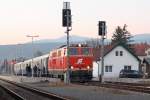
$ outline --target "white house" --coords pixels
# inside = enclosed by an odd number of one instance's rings
[[[119,77],[119,74],[122,69],[129,69],[136,70],[140,70],[140,60],[137,56],[130,52],[127,48],[122,45],[117,45],[115,46],[110,50],[106,53],[105,52],[104,59],[104,78],[115,78]],[[93,70],[93,76],[96,77],[98,76],[97,72],[98,74],[98,64],[94,62],[93,67],[94,65]],[[99,69],[101,69],[101,60],[100,63],[100,67]],[[101,72],[101,70],[99,70],[100,74]]]

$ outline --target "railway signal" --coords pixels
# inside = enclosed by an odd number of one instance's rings
[[[66,5],[63,7],[67,9],[63,9],[62,11],[63,15],[62,18],[63,22],[62,20],[62,26],[65,27],[69,26],[70,28],[71,24],[71,10],[68,8],[66,7],[69,6],[65,3],[64,5]]]
[[[98,31],[99,35],[102,35],[100,36],[104,35],[105,37],[106,31],[106,22],[104,21],[99,21],[99,25],[97,26],[99,26]]]
[[[67,51],[68,49],[67,54],[67,67],[66,76],[65,83],[68,84],[70,83],[70,71],[69,56],[69,31],[73,30],[72,29],[71,25],[72,23],[71,19],[71,15],[70,2],[63,2],[63,6],[62,13],[63,14],[62,17],[62,23],[63,25],[62,26],[67,28],[66,32],[67,34]]]
[[[63,27],[67,27],[68,28],[72,26],[72,20],[71,16],[72,18],[70,6],[70,2],[63,2],[62,16],[62,25]],[[71,31],[71,29],[67,29],[70,31]]]
[[[103,76],[104,76],[104,39],[106,39],[104,37],[106,35],[106,22],[105,21],[99,21],[99,24],[98,24],[98,33],[101,36],[101,76],[100,74],[99,71],[98,71],[98,77],[99,77],[99,80],[100,82],[103,82]],[[100,69],[100,68],[98,68],[98,70]],[[100,64],[99,64],[100,65]],[[99,67],[99,66],[98,66]]]

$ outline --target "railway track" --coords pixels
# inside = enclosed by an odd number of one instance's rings
[[[11,96],[12,99],[17,100],[24,100],[24,98],[11,90],[2,85],[0,85],[1,88],[10,95],[11,95]],[[10,98],[10,97],[6,97],[6,98]]]
[[[114,82],[116,83],[108,83],[102,84],[102,86],[110,88],[120,89],[124,90],[128,90],[138,92],[146,93],[150,94],[150,88],[148,86],[135,84],[128,84],[122,83],[118,83]]]
[[[130,83],[120,82],[116,82],[106,81],[106,83],[121,84],[124,85],[136,86],[140,86],[149,87],[150,85],[150,84],[146,83],[148,84],[142,83]]]
[[[2,79],[0,79],[0,86],[8,93],[16,100],[70,100],[69,98],[61,97],[63,96],[58,96],[58,95],[43,91],[37,89],[24,85],[19,84],[14,82]]]
[[[124,90],[128,90],[138,92],[146,93],[150,94],[150,84],[145,84],[131,83],[116,82],[109,82],[101,83],[98,81],[90,81],[92,82],[80,83],[74,83],[76,84],[90,86],[97,86],[109,88],[119,89]]]

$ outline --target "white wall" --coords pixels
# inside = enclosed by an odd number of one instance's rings
[[[150,55],[147,53],[150,52],[150,48],[145,51],[145,52],[147,55],[147,57],[150,57]]]
[[[148,56],[138,56],[138,58],[142,61],[144,61],[142,60]]]
[[[98,77],[98,65],[99,61],[98,63],[94,62],[93,63],[93,77]],[[100,70],[100,75],[101,73],[101,66],[99,72]]]
[[[139,61],[125,49],[121,46],[119,46],[115,48],[104,57],[104,66],[108,65],[107,66],[111,65],[112,67],[112,72],[105,72],[105,66],[104,69],[104,77],[107,78],[119,77],[120,70],[125,68],[123,67],[126,65],[130,65],[132,70],[139,70]],[[96,74],[98,70],[98,65],[96,65],[95,61],[93,64],[93,76],[99,76]],[[115,53],[117,51],[123,51],[123,56],[116,56]],[[101,63],[100,65],[100,70],[101,68]]]

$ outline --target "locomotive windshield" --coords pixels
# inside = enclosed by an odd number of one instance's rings
[[[76,48],[70,48],[69,51],[69,55],[78,55],[78,49]]]
[[[82,48],[81,51],[82,55],[90,55],[90,49],[88,48]]]
[[[73,48],[73,47],[69,49],[69,55],[91,55],[91,53],[90,48],[85,47],[75,48]]]

